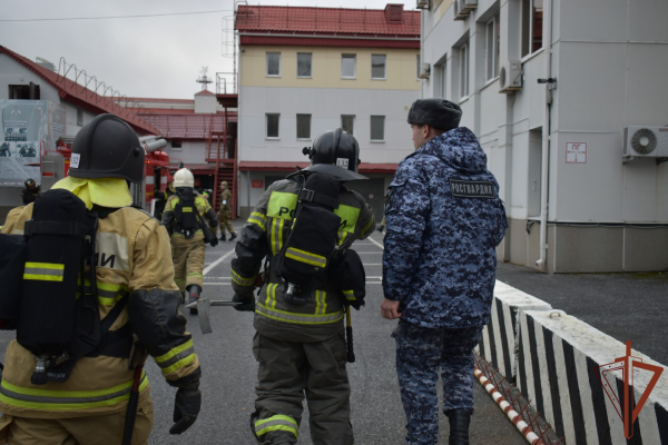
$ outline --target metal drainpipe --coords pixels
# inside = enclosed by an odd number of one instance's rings
[[[541,177],[541,203],[540,226],[540,259],[535,263],[541,271],[546,271],[547,253],[547,230],[548,208],[549,163],[549,158],[550,144],[549,140],[550,134],[550,101],[548,99],[552,93],[550,83],[546,83],[546,101],[544,109],[544,115],[542,131],[542,154]],[[551,79],[552,15],[552,0],[547,0],[544,4],[545,6],[543,19],[545,24],[544,33],[544,41],[548,44],[544,52],[544,63],[545,79]]]

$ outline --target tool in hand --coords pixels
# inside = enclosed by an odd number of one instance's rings
[[[347,352],[347,362],[351,363],[355,363],[355,356],[353,346],[353,333],[351,317],[351,308],[347,306],[346,311],[346,330]]]
[[[189,308],[197,308],[200,327],[203,334],[208,334],[213,332],[211,326],[209,316],[209,311],[211,306],[237,306],[243,303],[239,302],[235,302],[230,300],[211,300],[211,301],[204,297],[200,297],[197,301],[189,304],[184,307]]]

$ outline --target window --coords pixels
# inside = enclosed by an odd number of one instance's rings
[[[29,85],[8,85],[8,99],[40,100],[40,86],[31,82]]]
[[[266,76],[271,77],[280,77],[281,65],[280,53],[276,52],[266,52]]]
[[[446,75],[447,71],[446,70],[447,66],[445,61],[443,63],[435,67],[435,82],[434,93],[435,97],[439,97],[445,99],[446,97]]]
[[[83,109],[79,107],[77,107],[77,125],[79,126],[83,126]]]
[[[542,40],[543,16],[543,4],[544,0],[522,0],[521,11],[521,53],[522,57],[532,54],[542,48],[543,44]]]
[[[353,115],[342,115],[341,118],[341,127],[343,131],[345,131],[351,135],[353,135],[354,125],[354,120],[355,116]]]
[[[297,139],[310,139],[311,135],[311,114],[297,114]]]
[[[171,145],[172,148],[175,149],[181,149],[182,147],[182,141],[180,140],[172,140]]]
[[[312,53],[297,53],[297,77],[304,78],[312,78]]]
[[[372,66],[371,69],[371,75],[372,79],[386,79],[386,55],[382,55],[372,54],[371,59]]]
[[[279,138],[279,120],[280,114],[266,114],[266,138]]]
[[[500,43],[499,20],[497,16],[487,23],[486,28],[486,48],[485,52],[486,56],[485,73],[485,79],[488,81],[497,77],[499,72],[499,53]]]
[[[469,96],[469,53],[468,42],[460,47],[460,77],[459,81],[460,85],[460,99]]]
[[[384,128],[385,116],[371,116],[371,141],[384,141]]]
[[[356,76],[356,54],[342,54],[341,77],[344,78],[349,78],[354,79]]]

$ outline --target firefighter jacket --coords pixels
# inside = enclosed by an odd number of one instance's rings
[[[508,226],[504,206],[498,195],[499,186],[493,174],[486,168],[487,158],[474,134],[468,128],[456,128],[432,139],[400,163],[385,202],[387,233],[384,239],[383,274],[383,289],[385,298],[399,302],[403,322],[428,328],[461,328],[485,325],[489,322],[497,264],[495,248],[501,241]]]
[[[221,211],[226,210],[230,210],[233,208],[231,207],[232,201],[232,195],[231,191],[227,188],[225,188],[221,193],[221,202],[220,209]]]
[[[162,218],[162,223],[166,228],[171,237],[184,237],[182,232],[177,223],[174,211],[177,205],[181,201],[177,193],[169,197],[165,205]],[[209,227],[213,228],[217,228],[218,224],[218,217],[206,198],[198,194],[195,198],[195,206],[201,218],[205,218],[208,222]],[[203,230],[198,228],[193,239],[200,240],[204,239]]]
[[[232,262],[231,274],[233,290],[242,298],[252,297],[257,276],[266,256],[268,270],[257,298],[254,321],[255,328],[262,335],[285,341],[322,341],[338,333],[343,327],[342,320],[344,316],[343,307],[347,289],[341,289],[338,283],[330,278],[323,287],[312,292],[308,303],[302,306],[290,304],[284,301],[285,282],[275,274],[276,255],[280,252],[289,232],[297,205],[298,195],[302,187],[302,177],[291,178],[275,182],[261,197],[242,230],[241,239],[236,246],[236,257]],[[338,195],[339,207],[334,211],[343,221],[337,237],[338,250],[342,252],[351,246],[354,240],[367,238],[374,231],[374,219],[372,209],[357,192],[345,190]],[[308,257],[308,252],[302,252],[301,256]]]
[[[129,207],[117,209],[105,209],[109,214],[99,219],[96,241],[96,267],[99,313],[103,320],[118,302],[127,297],[127,305],[111,327],[110,332],[125,329],[129,335],[134,334],[161,369],[163,375],[170,385],[180,387],[197,380],[201,374],[198,358],[195,353],[191,335],[186,330],[186,319],[178,312],[181,296],[174,282],[174,271],[167,232],[155,219],[143,211]],[[133,381],[134,370],[129,367],[129,359],[105,356],[85,357],[78,360],[69,379],[63,383],[50,382],[39,386],[31,384],[30,379],[35,367],[35,357],[13,339],[7,349],[0,387],[0,411],[13,416],[40,418],[66,418],[95,415],[123,411],[127,405]],[[11,210],[2,233],[23,234],[25,221],[31,218],[33,204]],[[140,404],[150,402],[148,378],[143,373],[140,383]]]

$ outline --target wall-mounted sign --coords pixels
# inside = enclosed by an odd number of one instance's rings
[[[263,181],[264,180],[252,180],[251,183],[252,188],[264,188]]]
[[[573,164],[586,164],[587,160],[587,143],[583,142],[566,142],[566,163]]]

